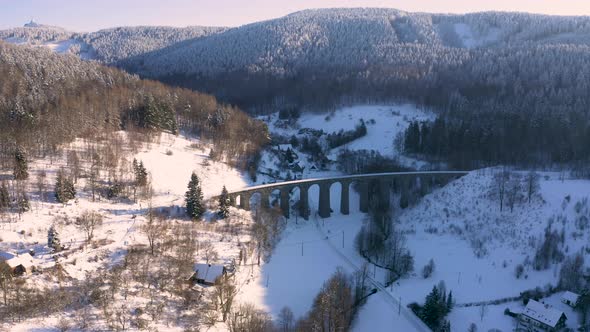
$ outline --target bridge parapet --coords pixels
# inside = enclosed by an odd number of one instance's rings
[[[378,193],[381,201],[388,204],[391,185],[395,181],[395,186],[400,192],[402,196],[402,201],[407,201],[407,194],[410,188],[418,183],[426,188],[436,180],[444,182],[466,175],[468,171],[429,171],[425,172],[400,172],[351,175],[338,177],[307,179],[268,184],[250,187],[228,193],[231,201],[235,204],[239,198],[239,209],[250,210],[250,199],[255,194],[259,194],[261,198],[261,206],[266,207],[270,206],[269,197],[273,191],[279,190],[280,206],[286,218],[290,217],[290,208],[289,199],[292,191],[298,187],[300,196],[299,207],[299,215],[307,220],[310,214],[308,197],[309,187],[319,185],[318,213],[323,219],[331,215],[330,198],[330,188],[335,183],[341,183],[340,212],[344,214],[350,214],[349,189],[352,183],[358,183],[358,188],[360,199],[359,206],[361,212],[368,212],[371,188],[372,184],[377,184]],[[211,198],[215,199],[219,196]]]

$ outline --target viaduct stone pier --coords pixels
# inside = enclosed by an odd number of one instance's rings
[[[467,174],[467,171],[428,171],[424,172],[401,172],[366,174],[353,175],[336,177],[306,179],[261,185],[246,188],[228,193],[232,203],[243,210],[250,210],[250,203],[252,196],[256,194],[260,195],[260,203],[262,207],[270,207],[269,198],[274,191],[279,191],[279,205],[285,217],[289,218],[291,210],[290,199],[291,194],[295,189],[299,190],[299,201],[295,204],[295,208],[300,216],[307,220],[310,214],[309,199],[309,188],[315,185],[319,186],[318,213],[320,217],[325,218],[330,216],[333,208],[330,204],[331,185],[339,183],[341,187],[340,202],[340,213],[346,215],[350,213],[350,186],[354,185],[360,196],[359,206],[361,212],[368,212],[371,198],[376,197],[384,204],[389,204],[392,188],[401,195],[401,202],[407,202],[407,197],[410,190],[420,185],[421,190],[426,190],[429,186],[443,184]]]

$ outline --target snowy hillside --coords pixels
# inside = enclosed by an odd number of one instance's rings
[[[59,28],[35,24],[0,32],[0,39],[35,44],[47,42],[62,42],[73,38],[84,47],[91,48],[85,53],[94,53],[98,59],[107,63],[123,62],[128,67],[151,76],[164,76],[176,73],[189,73],[212,74],[222,71],[246,70],[250,72],[268,71],[281,75],[288,74],[293,70],[303,67],[323,65],[361,67],[367,64],[384,63],[396,64],[411,61],[410,54],[421,49],[435,51],[445,47],[468,48],[535,42],[546,44],[589,44],[590,20],[585,17],[558,17],[518,13],[487,12],[462,15],[447,15],[403,12],[395,9],[373,8],[356,8],[352,9],[320,9],[297,12],[281,18],[247,25],[236,28],[202,27],[198,26],[182,28],[148,26],[142,27],[120,27],[88,33],[72,33]],[[458,57],[460,53],[444,50],[447,56]],[[434,54],[428,54],[429,61],[439,61]],[[215,38],[199,39],[206,36]],[[409,46],[415,49],[402,49]]]
[[[82,34],[78,36],[78,40],[88,45],[96,54],[98,60],[107,63],[115,63],[122,60],[154,51],[159,50],[178,43],[220,33],[226,30],[226,28],[216,27],[207,27],[195,26],[183,28],[141,26],[139,27],[120,27]]]
[[[385,287],[384,270],[370,266],[370,275],[380,291],[370,298],[356,320],[354,331],[385,331],[393,328],[405,331],[421,331],[407,314],[405,306],[413,302],[421,302],[434,286],[443,280],[448,290],[452,290],[456,305],[449,317],[453,331],[466,331],[472,322],[482,331],[496,329],[509,332],[515,325],[515,320],[503,313],[507,307],[515,313],[523,310],[522,300],[503,300],[518,297],[523,291],[557,285],[561,263],[553,264],[548,269],[538,271],[524,261],[532,261],[549,220],[565,220],[552,223],[555,230],[565,229],[566,242],[561,248],[567,256],[580,252],[587,258],[590,253],[586,248],[590,240],[590,229],[578,229],[580,220],[588,220],[590,191],[590,181],[562,179],[559,173],[544,173],[540,183],[540,190],[531,203],[520,201],[512,211],[499,212],[498,200],[488,195],[493,172],[489,170],[474,172],[426,196],[416,205],[396,212],[415,262],[415,271],[410,277],[400,279],[390,287]],[[360,269],[365,262],[355,249],[354,238],[367,216],[358,212],[358,196],[351,192],[351,215],[341,215],[335,208],[332,217],[323,220],[316,215],[308,222],[301,219],[296,223],[293,217],[268,263],[264,265],[254,284],[246,289],[249,296],[256,297],[276,317],[283,306],[289,306],[296,315],[303,315],[311,306],[312,301],[321,284],[339,266],[351,272]],[[579,314],[560,301],[561,291],[543,300],[567,314],[569,327],[577,327]],[[434,273],[426,279],[422,276],[422,268],[431,258],[435,263]],[[338,206],[340,194],[339,185],[331,187],[331,207]],[[317,191],[310,190],[310,203],[313,215],[317,210]],[[524,263],[523,277],[515,277],[515,266]],[[474,248],[472,238],[486,238],[480,246]],[[399,315],[397,302],[400,298],[402,303]],[[487,303],[497,300],[504,301],[497,305]],[[293,284],[292,275],[297,275],[297,282]],[[463,307],[471,302],[477,305]]]
[[[427,167],[427,163],[403,155],[395,145],[396,137],[402,135],[412,121],[432,121],[436,117],[431,111],[417,109],[413,104],[387,106],[363,105],[339,108],[327,113],[303,113],[298,119],[281,119],[279,113],[275,113],[258,118],[267,124],[270,132],[275,138],[275,144],[263,152],[260,168],[261,175],[256,183],[276,181],[290,177],[309,178],[341,174],[336,162],[341,152],[345,150],[356,151],[374,151],[387,158],[392,158],[404,166],[415,169]],[[328,137],[337,133],[354,131],[363,122],[366,127],[366,135],[334,147],[330,143]],[[308,139],[316,141],[329,161],[325,163],[315,158],[314,154],[307,150],[303,142]],[[280,151],[281,147],[292,150],[295,160],[285,165],[285,151]],[[302,171],[294,170],[295,165],[302,167]],[[293,138],[299,143],[298,147],[293,145]]]
[[[81,155],[91,141],[78,140],[65,148],[62,155],[49,160],[38,159],[31,162],[29,168],[31,178],[42,178],[46,187],[43,200],[36,184],[31,182],[26,191],[30,194],[31,210],[20,215],[10,213],[1,215],[0,232],[0,252],[34,252],[33,263],[37,272],[19,278],[24,289],[33,286],[52,292],[62,287],[86,287],[80,285],[93,282],[91,276],[95,277],[127,261],[130,249],[141,250],[148,244],[144,227],[146,221],[145,214],[150,206],[160,213],[166,213],[176,220],[169,226],[173,232],[192,230],[196,236],[193,240],[211,253],[216,252],[212,263],[224,263],[236,260],[241,243],[249,241],[249,235],[234,226],[231,234],[223,230],[225,226],[216,222],[196,224],[183,218],[183,213],[178,212],[179,206],[183,205],[186,185],[193,170],[201,177],[203,191],[206,198],[218,194],[224,184],[232,190],[249,184],[237,170],[209,159],[207,146],[195,147],[199,142],[188,138],[164,134],[155,142],[142,144],[137,151],[137,144],[130,145],[125,133],[121,132],[114,139],[128,156],[120,161],[121,170],[131,166],[131,159],[136,158],[144,163],[148,171],[153,191],[151,200],[139,194],[137,201],[130,199],[109,199],[98,195],[94,200],[88,188],[91,184],[86,174],[80,177],[75,185],[77,192],[76,199],[66,204],[57,203],[53,197],[53,187],[58,171],[68,166],[69,155],[74,151]],[[109,323],[99,318],[101,309],[97,303],[84,309],[74,308],[50,313],[36,319],[17,321],[12,313],[0,322],[0,328],[12,331],[52,330],[64,324],[83,326],[87,328],[108,329]],[[139,308],[151,301],[166,301],[168,307],[162,313],[164,317],[178,310],[163,289],[150,295],[140,290],[143,286],[133,283],[129,285],[129,296],[114,298],[108,306],[114,310]],[[80,227],[77,220],[84,211],[94,211],[103,216],[103,221],[96,226],[92,240],[87,241],[87,235]],[[65,249],[57,253],[47,247],[49,226],[54,226]],[[149,325],[156,330],[177,331],[184,330],[180,325],[171,326],[169,321],[152,321]],[[239,218],[241,227],[249,222],[250,216],[244,212],[232,210],[232,217]],[[241,280],[248,280],[249,268],[235,275]],[[191,264],[204,258],[205,249],[201,249],[200,256],[190,257]],[[83,162],[79,166],[85,170],[90,166]],[[0,177],[4,181],[9,175],[2,173]],[[194,320],[195,327],[204,323]],[[251,301],[246,298],[240,298],[240,302]],[[225,325],[220,323],[221,331],[225,330]],[[190,292],[200,293],[201,288]],[[100,287],[110,284],[107,280]],[[184,316],[189,317],[192,313],[186,312]]]
[[[355,129],[362,119],[367,125],[367,135],[330,151],[329,157],[335,157],[340,149],[362,150],[360,149],[376,150],[385,155],[392,156],[400,153],[395,150],[393,142],[397,135],[404,132],[411,121],[432,121],[435,117],[434,113],[417,109],[414,105],[406,104],[393,106],[356,106],[340,108],[329,113],[322,114],[306,113],[293,125],[285,128],[279,126],[281,122],[276,114],[265,120],[269,125],[269,130],[274,133],[287,136],[295,135],[303,129],[308,128],[323,131],[328,134],[342,130],[346,131]]]
[[[198,38],[222,32],[226,28],[196,26],[183,28],[163,27],[120,27],[101,30],[89,33],[79,33],[67,31],[61,28],[38,25],[34,26],[28,26],[0,31],[0,39],[13,44],[45,47],[59,53],[68,53],[75,54],[86,60],[98,60],[105,63],[113,63],[128,58],[160,49],[184,41]]]
[[[146,55],[125,64],[137,72],[156,77],[177,74],[198,74],[213,75],[220,72],[245,71],[256,73],[261,71],[287,76],[300,69],[320,66],[359,68],[384,63],[391,65],[414,63],[412,58],[419,54],[421,63],[438,62],[450,64],[460,61],[469,53],[453,48],[469,48],[502,45],[519,45],[525,43],[559,44],[568,40],[556,37],[570,32],[570,43],[588,44],[586,36],[590,30],[590,19],[583,17],[558,17],[513,13],[481,13],[465,15],[448,15],[409,13],[392,9],[358,8],[354,9],[325,9],[301,11],[278,19],[255,23],[232,29],[213,37],[181,44]]]
[[[448,288],[452,288],[458,303],[482,302],[517,296],[523,291],[550,284],[554,286],[558,285],[560,264],[551,264],[550,268],[537,270],[533,267],[536,253],[541,245],[546,227],[550,226],[552,230],[564,233],[565,238],[560,247],[566,257],[581,252],[586,258],[590,253],[587,248],[590,238],[590,232],[583,220],[588,220],[588,200],[590,196],[590,181],[564,179],[557,173],[542,174],[539,193],[530,202],[519,201],[512,212],[508,206],[500,213],[499,201],[490,194],[493,189],[492,170],[474,172],[427,196],[413,208],[400,214],[400,222],[409,233],[408,242],[414,253],[417,267],[423,266],[432,258],[437,268],[431,279],[424,279],[420,276],[400,281],[398,293],[409,302],[421,300],[419,294],[427,293],[437,281],[444,280]],[[512,326],[511,319],[503,314],[504,308],[519,309],[521,304],[508,303],[491,308],[482,326],[476,317],[466,318],[477,313],[475,309],[459,308],[451,315],[458,331],[466,330],[471,321],[486,329],[494,328],[507,329]],[[523,277],[516,279],[515,270],[521,263],[524,267]],[[576,315],[571,318],[571,326],[576,326]]]

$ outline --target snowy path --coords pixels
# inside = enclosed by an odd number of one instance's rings
[[[430,332],[431,330],[418,318],[404,306],[379,282],[367,275],[367,278],[375,288],[377,288],[382,299],[384,299],[392,308],[392,312],[398,311],[409,324],[418,332]],[[324,233],[322,229],[319,227],[319,223],[317,215],[314,215],[314,222],[317,230],[325,241],[335,254],[336,254],[352,269],[357,272],[361,270],[354,262],[345,255],[330,241],[328,235]]]

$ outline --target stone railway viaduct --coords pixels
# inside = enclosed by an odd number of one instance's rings
[[[361,212],[368,212],[370,197],[377,197],[384,203],[389,204],[391,189],[394,189],[401,194],[402,199],[407,196],[410,189],[420,186],[424,188],[434,185],[441,185],[467,174],[467,171],[426,171],[424,172],[401,172],[366,174],[324,178],[313,178],[247,187],[241,190],[230,192],[229,197],[233,205],[245,210],[250,210],[250,201],[253,195],[259,194],[262,207],[270,207],[269,198],[274,191],[279,190],[280,206],[286,218],[290,217],[290,209],[289,198],[294,189],[299,189],[300,200],[298,205],[299,215],[308,220],[310,214],[308,193],[310,188],[315,185],[319,185],[319,206],[318,213],[320,217],[325,218],[329,217],[331,213],[330,198],[330,188],[335,183],[341,184],[340,212],[346,215],[350,213],[349,196],[351,184],[356,183],[360,198],[359,206]]]

